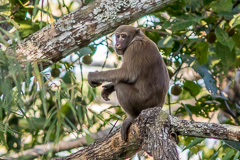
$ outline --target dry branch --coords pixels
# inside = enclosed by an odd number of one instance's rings
[[[106,136],[109,130],[96,133],[91,135],[93,139],[97,140],[96,142],[68,156],[60,158],[52,158],[52,160],[81,159],[107,159],[111,160],[116,159],[122,159],[130,157],[140,150],[144,150],[151,155],[157,160],[173,160],[178,159],[177,151],[175,146],[175,142],[177,139],[176,135],[180,135],[197,137],[214,138],[222,140],[230,140],[240,142],[240,127],[231,125],[210,123],[196,122],[184,120],[171,116],[164,112],[159,108],[152,108],[143,111],[130,128],[128,143],[122,141],[119,129]],[[44,145],[40,145],[18,154],[13,154],[4,158],[19,158],[22,156],[32,158],[47,154],[48,150],[52,150],[55,152],[71,149],[86,145],[86,140],[83,138],[67,142],[60,142],[59,146],[54,146],[52,143]]]
[[[142,150],[146,151],[149,154],[154,157],[155,160],[173,160],[178,159],[178,154],[176,149],[175,142],[177,137],[174,135],[181,135],[199,137],[214,138],[224,140],[240,141],[240,127],[231,125],[225,125],[210,123],[206,123],[196,122],[179,119],[176,117],[171,116],[164,112],[159,108],[152,108],[143,111],[130,128],[128,143],[122,141],[121,136],[119,130],[117,130],[109,136],[104,139],[82,149],[77,152],[70,155],[66,157],[58,158],[52,158],[52,160],[65,160],[72,159],[70,160],[85,159],[106,159],[110,160],[127,158],[135,154],[137,151]]]
[[[40,156],[45,155],[51,150],[54,153],[80,147],[87,146],[87,142],[86,137],[82,137],[84,138],[81,138],[69,141],[68,142],[64,141],[60,141],[57,145],[53,143],[53,142],[41,145],[37,145],[30,149],[23,151],[19,153],[15,153],[8,155],[10,156],[3,157],[1,158],[8,159],[33,159]],[[95,141],[103,139],[106,135],[107,136],[110,130],[111,129],[106,129],[90,135]]]
[[[45,68],[46,67],[51,64],[60,60],[67,55],[87,45],[94,40],[102,36],[112,32],[121,24],[128,24],[147,14],[149,14],[163,7],[167,4],[176,0],[173,0],[123,0],[115,1],[101,0],[97,0],[88,5],[81,8],[62,17],[52,24],[47,26],[23,40],[23,42],[17,46],[16,55],[20,61],[36,62],[37,61],[45,60],[43,64]]]

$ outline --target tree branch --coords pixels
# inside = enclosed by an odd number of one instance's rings
[[[52,158],[52,160],[83,159],[107,159],[111,160],[116,159],[122,159],[127,158],[135,154],[137,151],[142,150],[146,151],[149,154],[154,157],[155,160],[174,160],[179,159],[175,144],[177,134],[187,136],[201,137],[210,138],[214,138],[224,140],[240,141],[240,127],[238,126],[217,124],[211,123],[206,123],[196,122],[178,119],[177,117],[170,116],[159,108],[153,108],[142,111],[140,115],[135,121],[130,128],[128,142],[122,141],[119,129],[114,132],[110,135],[104,139],[82,149],[77,152],[70,155],[66,157],[56,158]]]
[[[175,132],[179,134],[179,135],[188,136],[198,137],[211,138],[215,138],[221,140],[230,140],[240,142],[240,126],[229,125],[225,124],[208,123],[202,122],[198,122],[190,121],[179,119],[176,117],[171,117],[170,120],[172,125],[175,130]]]
[[[1,158],[8,159],[33,159],[40,156],[45,155],[51,150],[54,153],[62,151],[80,147],[87,146],[87,144],[86,137],[82,137],[84,138],[81,138],[69,141],[68,142],[64,141],[60,141],[57,145],[53,143],[53,142],[41,145],[36,145],[34,148],[23,151],[19,153],[15,153],[8,155],[10,156],[3,157]],[[100,140],[107,136],[110,130],[111,129],[106,129],[90,135],[95,141],[98,140]]]
[[[144,110],[131,126],[129,130],[129,134],[128,143],[121,140],[120,128],[108,135],[109,130],[105,130],[91,135],[92,138],[98,141],[68,156],[59,158],[52,158],[52,160],[81,159],[117,159],[121,158],[122,159],[130,157],[140,150],[144,150],[149,154],[154,157],[155,160],[173,160],[178,159],[178,155],[175,144],[177,140],[177,135],[191,136],[195,137],[214,138],[222,140],[228,140],[240,142],[240,126],[236,126],[223,124],[207,123],[184,120],[178,118],[167,114],[159,108],[153,108]],[[79,147],[87,145],[85,138],[82,138],[67,142],[61,141],[57,147],[52,143],[36,146],[32,149],[27,150],[17,154],[13,154],[3,158],[9,159],[14,158],[27,157],[30,159],[47,154],[48,150],[53,150],[54,153],[61,151]]]
[[[51,64],[58,61],[67,55],[87,45],[94,40],[102,36],[112,32],[121,24],[128,24],[136,20],[142,16],[153,12],[163,7],[167,4],[176,1],[174,0],[165,0],[139,1],[135,0],[131,1],[127,0],[121,0],[117,2],[113,1],[100,0],[96,0],[88,5],[66,15],[59,19],[51,25],[47,26],[23,40],[23,42],[18,45],[16,49],[16,55],[21,62],[27,61],[33,62],[37,62],[40,60],[46,60],[43,62],[43,66],[46,67]],[[7,52],[14,53],[10,48]]]

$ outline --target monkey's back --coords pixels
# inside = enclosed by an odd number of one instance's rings
[[[145,101],[140,108],[144,109],[153,107],[158,106],[162,106],[164,104],[166,95],[168,90],[169,82],[169,77],[167,69],[165,64],[163,60],[155,43],[146,37],[144,37],[144,40],[139,44],[142,44],[141,48],[142,52],[142,53],[139,58],[141,58],[141,71],[139,76],[134,85],[135,88],[139,90],[139,94],[143,97],[144,101]]]

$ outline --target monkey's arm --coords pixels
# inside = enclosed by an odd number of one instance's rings
[[[89,72],[88,76],[88,80],[89,84],[93,87],[97,87],[96,83],[99,84],[100,84],[106,81],[107,82],[111,82],[116,83],[120,82],[129,83],[135,83],[138,78],[143,68],[144,69],[146,65],[145,55],[143,54],[146,53],[145,49],[144,49],[141,47],[136,47],[135,45],[139,43],[134,43],[125,51],[124,56],[124,60],[121,68],[112,70],[97,72]]]
[[[127,81],[127,75],[125,73],[124,69],[122,68],[118,69],[112,70],[97,72],[89,72],[88,76],[88,80],[89,84],[93,87],[95,87],[100,86],[95,84],[100,84],[104,82],[111,82],[116,83],[120,81]]]
[[[111,82],[116,83],[120,82],[129,83],[134,83],[137,79],[141,71],[141,67],[137,68],[131,70],[126,68],[127,67],[123,67],[118,69],[113,70],[97,72],[89,72],[88,76],[88,80],[89,84],[93,87],[97,87],[98,86],[102,84],[100,83],[107,82]]]

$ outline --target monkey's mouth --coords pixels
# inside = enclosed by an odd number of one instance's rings
[[[119,55],[123,55],[124,54],[124,50],[120,49],[116,49],[116,53]]]

